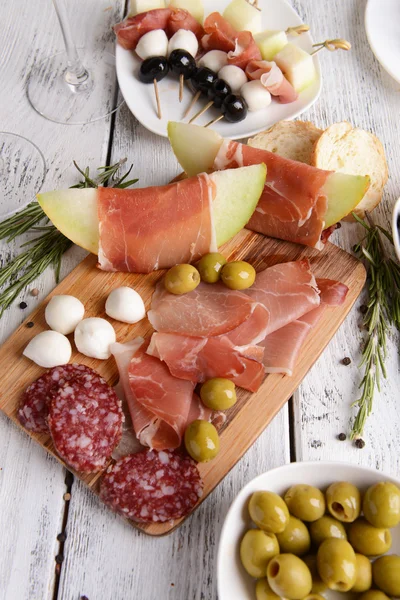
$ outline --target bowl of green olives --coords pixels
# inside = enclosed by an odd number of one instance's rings
[[[362,600],[386,600],[400,597],[400,480],[383,475],[375,470],[345,463],[327,462],[306,462],[286,465],[260,475],[246,485],[233,502],[228,512],[222,529],[218,553],[218,600],[334,600],[348,596]]]

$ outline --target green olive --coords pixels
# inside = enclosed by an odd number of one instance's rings
[[[392,542],[392,538],[389,529],[377,528],[374,527],[364,519],[361,518],[350,525],[348,532],[348,538],[355,551],[366,556],[377,556],[385,553],[390,549]]]
[[[189,264],[181,264],[175,266],[168,270],[165,276],[164,283],[165,289],[172,294],[179,295],[187,293],[194,290],[200,284],[200,275],[196,268]]]
[[[317,568],[317,557],[314,555],[309,555],[303,558],[310,571],[312,576],[312,588],[311,592],[315,594],[319,594],[323,592],[327,589],[327,585],[323,582],[319,575]]]
[[[374,583],[378,588],[389,596],[400,597],[400,556],[396,555],[390,555],[378,558],[372,565],[373,579]]]
[[[200,389],[200,396],[203,403],[208,407],[214,410],[225,410],[230,408],[235,404],[237,399],[236,395],[235,384],[230,380],[223,378],[212,378],[203,384]]]
[[[372,590],[372,589],[358,596],[358,600],[390,600],[388,596],[381,591],[379,590]]]
[[[325,539],[330,538],[338,538],[342,539],[347,540],[347,535],[344,527],[342,523],[332,517],[326,515],[310,524],[310,531],[311,539],[314,545],[318,547]]]
[[[269,585],[266,577],[257,581],[255,590],[256,594],[256,600],[281,600],[279,596],[273,592]]]
[[[348,482],[335,482],[329,486],[326,492],[326,496],[327,506],[329,511],[333,517],[342,522],[350,523],[354,521],[359,517],[361,509],[361,496],[357,487]]]
[[[280,496],[272,492],[266,491],[257,491],[252,494],[249,503],[249,513],[251,518],[258,527],[266,531],[273,533],[282,533],[289,521],[289,512],[287,506]]]
[[[239,290],[246,289],[252,286],[255,280],[256,274],[254,267],[245,261],[233,261],[224,265],[221,272],[221,278],[224,284],[229,288],[235,290]]]
[[[302,556],[308,552],[311,544],[310,539],[310,535],[307,528],[302,521],[290,515],[289,521],[282,533],[278,533],[277,536],[281,553],[291,553],[298,556]]]
[[[312,584],[312,579],[310,571],[305,563],[298,557],[292,554],[281,554],[271,559],[267,567],[267,576],[268,582],[271,588],[276,594],[289,600],[301,600],[311,592]]]
[[[214,458],[218,454],[220,445],[218,433],[214,425],[207,421],[203,420],[194,420],[186,429],[184,439],[187,451],[192,458],[198,462],[206,462]]]
[[[216,253],[209,253],[203,256],[197,264],[197,268],[200,274],[201,280],[207,283],[216,283],[220,279],[222,267],[225,265],[227,261],[223,255],[215,252]]]
[[[356,580],[354,585],[351,591],[356,593],[368,591],[371,587],[372,583],[372,566],[369,558],[361,554],[356,554]]]
[[[305,484],[299,484],[291,487],[285,494],[284,499],[289,509],[289,512],[296,517],[304,521],[310,522],[315,521],[323,516],[325,512],[325,499],[323,493],[318,489],[312,486]]]
[[[325,582],[329,589],[343,592],[347,592],[354,586],[356,579],[356,559],[354,551],[348,541],[337,538],[328,538],[323,541],[318,550],[317,557],[317,566],[320,577]]]
[[[383,528],[389,528],[396,527],[400,522],[400,491],[397,486],[389,482],[380,482],[370,487],[366,492],[363,501],[363,512],[365,517],[374,527]]]
[[[256,578],[261,578],[265,576],[267,565],[270,560],[279,553],[279,546],[275,535],[258,529],[251,529],[246,532],[241,542],[240,549],[240,557],[243,566],[249,575]]]

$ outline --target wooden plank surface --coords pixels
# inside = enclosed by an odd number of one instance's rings
[[[308,257],[315,277],[337,279],[350,288],[343,306],[328,309],[305,342],[292,377],[275,374],[268,374],[256,394],[239,389],[237,403],[227,413],[227,420],[220,430],[221,450],[215,461],[198,465],[204,481],[204,500],[230,470],[272,419],[297,387],[343,321],[363,287],[365,279],[365,271],[363,265],[353,257],[332,244],[328,244],[322,252],[271,239],[244,229],[221,250],[228,260],[244,259],[260,270],[278,263]],[[80,299],[85,307],[85,316],[105,317],[104,308],[106,298],[112,289],[129,284],[141,295],[148,311],[157,281],[162,277],[163,271],[142,275],[127,273],[107,273],[96,268],[97,257],[89,256],[67,276],[29,318],[36,324],[30,330],[25,323],[0,347],[0,361],[4,369],[3,388],[0,392],[0,408],[18,424],[17,413],[22,393],[30,383],[43,373],[43,369],[21,355],[32,336],[47,328],[44,317],[45,308],[50,298],[59,294],[69,294]],[[118,379],[118,373],[113,356],[107,362],[85,357],[74,349],[71,361],[85,364],[93,368],[113,385]],[[150,337],[152,330],[150,324],[146,318],[134,326],[111,320],[119,342],[125,343],[137,336]],[[174,529],[181,521],[170,523],[139,526],[148,534],[161,535]],[[97,494],[99,480],[104,471],[84,476],[77,474]],[[56,457],[51,438],[45,434],[31,434],[37,441]]]

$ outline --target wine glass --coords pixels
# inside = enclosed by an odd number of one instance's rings
[[[65,50],[57,53],[45,59],[33,68],[29,76],[27,92],[29,100],[32,106],[40,115],[54,122],[66,124],[87,124],[105,118],[117,110],[123,100],[117,101],[117,94],[115,60],[114,55],[104,50],[84,48],[77,49],[74,43],[68,18],[66,0],[53,0],[54,5],[60,25],[65,46]]]
[[[8,132],[0,132],[0,218],[6,217],[25,206],[35,199],[35,194],[39,192],[44,181],[46,170],[45,159],[37,146],[22,136]]]

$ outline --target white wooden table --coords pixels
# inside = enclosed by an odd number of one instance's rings
[[[79,600],[82,596],[92,600],[207,600],[216,598],[216,555],[221,526],[229,505],[242,486],[259,473],[291,461],[338,459],[371,466],[387,473],[400,475],[400,434],[398,337],[389,340],[388,379],[384,381],[365,433],[366,447],[362,450],[336,439],[340,432],[347,431],[361,376],[358,367],[362,337],[360,308],[362,297],[317,363],[309,373],[290,404],[281,411],[250,450],[188,521],[173,534],[156,540],[139,533],[108,511],[76,480],[72,487],[70,501],[64,500],[66,471],[0,413],[0,600]],[[19,133],[33,140],[43,150],[48,168],[44,189],[67,187],[77,180],[71,160],[94,168],[125,156],[132,161],[141,186],[165,183],[180,171],[166,141],[147,132],[123,106],[114,120],[101,121],[84,127],[57,125],[42,118],[30,108],[25,92],[27,75],[34,63],[62,48],[62,41],[51,0],[3,0],[0,4],[0,130]],[[374,213],[381,224],[388,226],[393,202],[400,193],[400,87],[383,70],[370,52],[363,25],[365,0],[324,1],[318,0],[291,0],[318,40],[340,36],[352,41],[352,52],[320,55],[325,79],[320,101],[304,117],[323,127],[343,119],[375,132],[384,143],[389,163],[390,179],[382,206]],[[119,19],[123,11],[123,0],[69,0],[69,11],[77,44],[114,45],[110,25]],[[36,300],[26,292],[20,298],[29,304],[24,312],[14,305],[0,321],[1,341],[7,337],[55,284],[51,270],[35,282],[41,293]],[[360,235],[359,226],[345,225],[333,240],[349,251]],[[67,274],[85,255],[75,247],[63,259],[63,275]],[[67,533],[62,564],[56,567],[61,545],[56,536],[64,529]],[[14,244],[0,246],[2,261],[17,250]],[[340,363],[344,356],[351,356],[352,364],[346,367]]]

